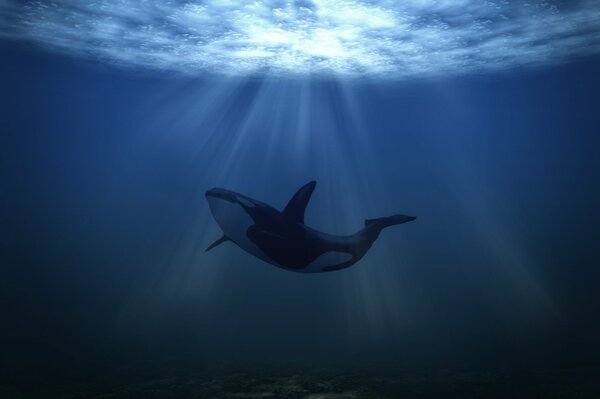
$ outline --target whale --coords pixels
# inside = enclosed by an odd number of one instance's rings
[[[384,228],[412,221],[417,217],[398,214],[390,216],[364,220],[364,228],[351,235],[335,235],[322,232],[307,226],[304,222],[305,211],[316,185],[316,181],[311,181],[300,188],[293,196],[281,212],[265,203],[236,192],[221,188],[209,189],[205,194],[211,213],[224,234],[205,249],[208,251],[225,242],[232,242],[248,253],[270,264],[289,271],[304,273],[315,273],[336,271],[350,267],[364,257]]]

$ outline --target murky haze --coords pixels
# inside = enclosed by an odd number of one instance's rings
[[[193,79],[111,69],[4,43],[0,68],[1,105],[0,232],[2,328],[1,367],[8,381],[51,380],[84,370],[124,370],[141,379],[145,368],[179,370],[248,367],[256,371],[290,367],[381,370],[496,370],[597,367],[580,378],[590,384],[597,374],[600,325],[597,318],[600,253],[597,245],[600,199],[598,142],[598,61],[591,60],[540,69],[400,83],[338,79],[219,78]],[[227,242],[205,254],[204,249],[221,234],[203,195],[208,188],[224,187],[282,208],[297,189],[311,179],[319,182],[305,214],[308,226],[343,235],[361,229],[364,219],[402,213],[418,216],[415,222],[386,229],[363,260],[351,268],[333,273],[302,275],[274,268]]]

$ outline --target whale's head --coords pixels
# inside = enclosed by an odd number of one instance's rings
[[[233,239],[241,234],[245,235],[247,228],[255,223],[252,216],[258,209],[261,204],[250,198],[238,193],[228,190],[220,188],[214,188],[205,192],[210,209],[216,221],[226,235]]]
[[[248,237],[248,229],[255,224],[267,221],[277,217],[278,212],[266,204],[243,195],[232,191],[220,188],[213,188],[205,193],[212,214],[215,220],[221,228],[225,237],[234,242],[243,249],[252,254],[270,263],[269,259]]]
[[[241,194],[226,189],[218,188],[209,189],[205,194],[208,201],[211,206],[215,204],[220,203],[223,201],[233,204],[239,204],[241,205],[245,203],[251,206],[251,200]]]
[[[255,208],[258,204],[252,199],[241,194],[228,190],[220,188],[214,188],[205,192],[210,209],[218,223],[226,214],[239,214],[240,212],[247,213],[246,210],[250,208]]]

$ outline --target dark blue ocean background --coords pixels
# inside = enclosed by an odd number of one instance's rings
[[[535,383],[551,392],[566,392],[582,384],[581,397],[597,392],[600,360],[600,62],[585,58],[560,65],[407,81],[313,78],[291,79],[261,77],[231,78],[210,76],[193,78],[122,69],[45,52],[25,44],[2,43],[0,69],[0,368],[6,397],[48,397],[62,389],[76,397],[71,381],[96,381],[100,391],[116,381],[136,381],[195,370],[195,376],[238,368],[269,374],[269,370],[367,370],[371,374],[414,373],[425,379],[442,371],[489,372],[489,392],[518,392],[507,375],[529,388],[531,373],[547,373]],[[311,179],[319,182],[306,213],[306,224],[327,232],[345,234],[360,229],[364,219],[403,213],[419,217],[415,222],[386,229],[362,262],[340,272],[306,275],[289,272],[267,265],[228,242],[205,254],[204,249],[221,234],[203,195],[208,188],[225,187],[282,208],[295,191]]]

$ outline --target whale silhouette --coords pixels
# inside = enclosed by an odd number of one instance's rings
[[[364,228],[352,235],[342,236],[327,234],[304,225],[305,209],[316,186],[316,181],[311,181],[299,189],[281,212],[267,204],[235,192],[220,188],[213,188],[205,193],[213,216],[223,232],[223,236],[206,248],[206,252],[226,241],[232,241],[242,249],[268,263],[290,271],[306,273],[328,272],[343,269],[351,266],[363,257],[384,228],[416,220],[414,216],[399,215],[365,220]]]

